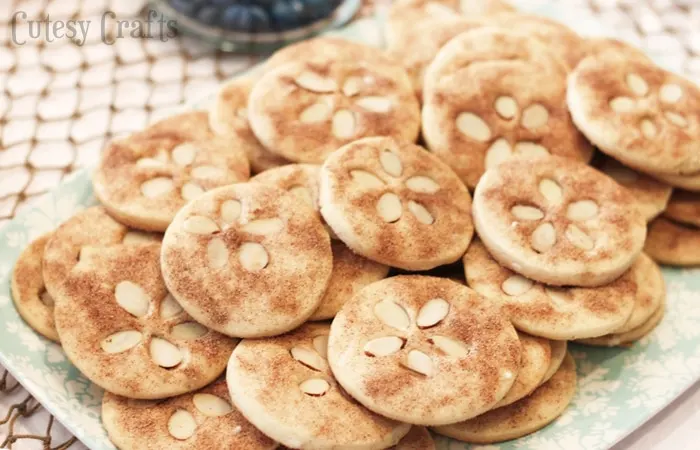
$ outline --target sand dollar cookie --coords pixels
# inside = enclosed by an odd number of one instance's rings
[[[637,292],[635,298],[635,303],[630,317],[624,325],[614,331],[613,334],[621,334],[640,327],[657,311],[664,300],[666,295],[666,289],[664,279],[659,266],[648,256],[643,252],[635,262],[630,270],[635,280],[637,287]]]
[[[218,92],[209,112],[209,123],[212,130],[219,135],[226,136],[234,135],[246,143],[243,147],[249,160],[251,171],[257,173],[279,166],[290,164],[287,160],[265,149],[255,136],[249,125],[247,107],[248,99],[254,83],[253,78],[240,77],[223,84]]]
[[[492,409],[494,409],[511,404],[525,397],[533,392],[542,382],[550,367],[552,357],[551,353],[550,340],[529,335],[519,332],[518,336],[522,347],[520,368],[514,383],[504,398],[499,401]]]
[[[314,209],[277,189],[260,183],[246,183],[228,186],[211,191],[184,207],[167,230],[163,242],[162,265],[166,284],[179,303],[198,321],[219,332],[236,337],[261,337],[279,334],[292,330],[306,321],[318,307],[331,275],[332,259],[330,240]]]
[[[577,161],[588,162],[592,155],[592,147],[574,126],[566,106],[564,74],[547,73],[538,66],[520,61],[496,61],[477,64],[442,79],[426,96],[423,111],[423,135],[429,148],[452,168],[470,189],[474,188],[485,171],[515,156],[530,159],[553,155]]]
[[[529,396],[511,405],[490,411],[469,421],[432,429],[437,433],[466,442],[477,444],[490,444],[515,439],[532,433],[543,428],[562,414],[570,403],[576,391],[576,369],[574,360],[569,353],[560,368],[550,380],[536,390]]]
[[[613,281],[629,268],[642,250],[646,234],[646,222],[634,205],[634,198],[613,180],[585,164],[561,158],[550,157],[533,160],[521,160],[505,162],[487,171],[476,188],[474,199],[474,218],[476,230],[485,246],[498,262],[528,278],[552,285],[599,286]]]
[[[63,348],[70,360],[87,378],[110,392],[131,398],[154,399],[169,397],[201,388],[216,379],[225,369],[227,360],[235,345],[235,341],[212,331],[192,320],[168,293],[161,275],[160,264],[160,243],[138,246],[118,246],[83,249],[81,260],[71,272],[60,297],[56,299],[55,322]]]
[[[664,217],[659,217],[650,223],[644,250],[649,256],[660,264],[664,264],[682,266],[691,266],[700,265],[700,229],[696,227],[680,224]]]
[[[493,304],[466,287],[446,279],[413,275],[393,277],[368,286],[345,304],[332,323],[328,347],[329,363],[336,378],[352,397],[378,414],[408,423],[423,425],[439,425],[461,421],[478,415],[491,408],[506,395],[511,388],[520,369],[521,345],[514,328]]]
[[[608,285],[592,288],[577,288],[573,287],[557,288],[537,283],[502,266],[494,260],[480,241],[475,241],[470,246],[464,258],[464,268],[468,284],[471,288],[488,298],[501,304],[504,312],[518,329],[534,335],[556,340],[568,340],[586,337],[597,337],[611,332],[623,326],[629,319],[635,306],[637,289],[635,275],[630,271]]]
[[[58,342],[59,338],[54,323],[54,300],[50,293],[45,289],[42,271],[44,249],[53,234],[49,233],[36,239],[24,250],[15,264],[12,276],[11,288],[13,301],[20,316],[37,332],[49,339]]]
[[[604,53],[598,56],[585,58],[568,79],[568,104],[574,121],[581,131],[601,150],[629,167],[646,172],[672,175],[687,174],[700,171],[700,89],[690,81],[633,56],[624,57],[614,53]]]
[[[292,161],[310,163],[322,163],[329,154],[345,144],[363,137],[381,135],[393,137],[403,141],[412,142],[417,139],[420,126],[419,104],[414,94],[410,80],[404,69],[397,64],[369,63],[363,60],[353,61],[335,58],[321,62],[313,61],[290,63],[265,74],[255,86],[250,96],[248,109],[250,124],[257,137],[267,149]]]
[[[113,246],[118,244],[135,245],[160,241],[161,235],[131,230],[113,219],[103,207],[92,207],[78,213],[59,227],[46,244],[42,268],[43,277],[46,289],[51,297],[55,300],[59,297],[59,293],[66,279],[73,268],[81,259],[83,249]]]
[[[554,73],[554,82],[562,82],[567,73],[567,69],[563,61],[555,54],[549,50],[545,44],[535,37],[512,30],[489,26],[488,19],[481,19],[487,26],[477,27],[473,26],[468,30],[458,35],[448,42],[435,54],[433,59],[426,71],[424,82],[427,96],[442,79],[468,68],[472,65],[490,61],[517,61],[526,62],[537,66],[540,72]],[[509,101],[501,99],[500,109],[507,110]]]
[[[277,448],[277,444],[258,430],[237,410],[232,406],[227,387],[223,378],[195,392],[160,401],[142,400],[133,400],[106,392],[102,404],[102,421],[111,441],[122,450],[172,450],[176,449],[207,450],[218,448],[261,450],[272,450]]]
[[[323,62],[340,59],[353,62],[363,61],[369,64],[396,64],[395,60],[380,49],[363,44],[337,37],[324,36],[306,40],[284,47],[273,54],[265,63],[265,69],[269,71],[292,62],[309,61]]]
[[[663,319],[665,312],[665,302],[662,302],[654,313],[641,325],[625,332],[611,334],[595,338],[585,339],[574,341],[577,343],[593,346],[604,347],[629,347],[634,343],[646,337],[653,332],[656,327],[660,324]]]
[[[567,354],[567,341],[561,340],[550,340],[551,356],[550,365],[540,385],[546,383],[558,370],[562,364]]]
[[[407,270],[425,270],[457,261],[467,248],[473,233],[470,214],[471,200],[469,193],[455,174],[435,156],[418,146],[388,138],[368,138],[351,143],[333,153],[322,167],[320,197],[322,215],[338,237],[355,252],[377,262]]]
[[[374,414],[347,396],[333,377],[326,361],[329,326],[324,324],[307,324],[293,332],[273,338],[242,341],[232,354],[227,371],[227,382],[234,405],[262,432],[284,445],[293,448],[335,448],[380,449],[395,445],[408,433],[410,426]]]
[[[395,446],[390,448],[392,450],[435,450],[436,448],[432,437],[428,430],[424,427],[413,426],[406,436]]]
[[[357,292],[365,286],[386,277],[389,272],[389,267],[375,262],[356,254],[337,238],[331,229],[324,223],[326,229],[333,240],[331,244],[333,256],[333,268],[331,278],[320,305],[309,320],[325,320],[334,317],[343,304]],[[308,204],[318,210],[320,166],[304,164],[293,164],[263,172],[250,180],[275,186],[288,192],[293,195],[300,201]]]
[[[700,194],[681,190],[675,190],[664,213],[664,216],[677,222],[680,223],[697,227],[700,227]]]
[[[113,216],[123,223],[136,228],[152,231],[165,231],[179,209],[187,203],[213,188],[247,180],[250,174],[247,157],[242,148],[241,140],[232,136],[189,141],[175,133],[171,135],[164,134],[148,138],[132,137],[111,143],[105,150],[100,163],[94,175],[93,183],[95,194]]]
[[[596,162],[595,166],[601,171],[612,178],[627,189],[634,197],[638,208],[647,221],[651,221],[665,210],[673,190],[671,186],[661,181],[659,181],[645,174],[640,173],[626,167],[615,160],[604,155]]]

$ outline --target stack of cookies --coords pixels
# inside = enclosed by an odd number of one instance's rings
[[[331,37],[291,45],[272,56],[258,78],[238,78],[222,86],[210,110],[179,114],[108,146],[94,176],[94,191],[102,206],[88,208],[30,246],[17,262],[12,288],[18,311],[36,331],[60,343],[75,366],[105,391],[102,422],[119,449],[277,448],[434,449],[431,431],[470,443],[491,443],[518,438],[543,428],[565,411],[576,390],[575,365],[566,341],[595,346],[628,346],[649,334],[664,316],[665,286],[657,261],[673,264],[700,264],[700,197],[688,191],[700,189],[700,90],[688,81],[658,68],[638,50],[613,40],[585,40],[562,25],[540,17],[520,15],[500,1],[449,1],[402,0],[394,2],[386,24],[387,52]]]

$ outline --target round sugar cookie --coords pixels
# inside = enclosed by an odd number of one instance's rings
[[[550,365],[545,375],[540,384],[541,385],[545,383],[551,379],[554,374],[558,371],[562,364],[567,354],[567,341],[561,340],[550,340],[551,356]]]
[[[429,149],[437,155],[455,171],[470,189],[474,189],[485,171],[516,156],[531,159],[554,155],[581,162],[588,162],[594,150],[573,124],[566,106],[564,74],[546,73],[539,66],[520,61],[494,61],[477,64],[442,79],[426,96],[423,111],[423,135]]]
[[[370,64],[390,65],[397,64],[395,60],[380,49],[337,37],[324,36],[306,40],[284,47],[273,54],[265,63],[265,69],[269,71],[293,62],[306,61],[313,61],[321,63],[331,60],[336,60],[340,59],[353,62],[361,61]]]
[[[651,173],[649,174],[655,178],[676,188],[679,188],[694,192],[700,192],[700,172],[684,175],[674,175]]]
[[[370,63],[364,60],[350,61],[340,58],[322,61],[303,61],[287,64],[265,74],[255,86],[250,96],[248,109],[250,124],[257,137],[267,149],[294,162],[322,163],[328,155],[343,145],[366,136],[389,136],[403,141],[414,142],[418,137],[420,126],[420,109],[409,78],[404,69],[397,64]]]
[[[277,444],[258,430],[237,410],[232,406],[226,383],[222,378],[195,392],[160,401],[128,399],[105,391],[102,403],[102,421],[111,441],[121,450],[201,450],[224,449],[269,450],[277,449]]]
[[[386,417],[416,425],[441,425],[465,420],[490,409],[507,394],[513,385],[520,368],[521,344],[513,327],[494,305],[467,287],[446,279],[413,275],[391,277],[368,286],[345,304],[332,323],[328,349],[330,367],[338,381],[352,397],[371,410]]]
[[[507,29],[490,26],[490,22],[486,19],[481,20],[487,26],[473,27],[458,35],[438,49],[426,71],[424,80],[426,95],[430,95],[441,80],[468,68],[473,65],[491,61],[495,62],[518,61],[535,65],[539,71],[553,74],[553,82],[564,83],[568,70],[563,61],[555,54],[548,49],[546,45],[534,36]],[[500,100],[499,108],[504,114],[504,119],[513,119],[513,100],[504,98]]]
[[[314,209],[276,188],[259,183],[243,183],[212,190],[183,208],[168,229],[163,240],[162,261],[164,279],[170,291],[187,312],[199,322],[219,332],[236,337],[262,337],[285,333],[304,323],[318,308],[331,275],[332,259],[330,240]]]
[[[54,299],[45,288],[42,271],[44,250],[53,234],[49,233],[34,240],[21,254],[14,267],[11,284],[12,299],[19,314],[30,327],[45,337],[58,343],[59,339],[54,322]]]
[[[157,121],[151,124],[144,130],[131,136],[143,139],[156,138],[164,136],[169,137],[176,135],[182,140],[191,141],[197,141],[210,139],[214,137],[214,133],[209,124],[209,115],[207,111],[199,110],[195,110],[173,115]]]
[[[633,56],[624,56],[612,52],[587,58],[579,64],[568,80],[567,100],[572,117],[577,126],[600,150],[632,168],[653,174],[683,175],[700,171],[700,89],[690,81]]]
[[[214,132],[223,136],[233,135],[244,141],[243,149],[250,163],[252,173],[259,173],[278,166],[289,164],[289,161],[265,149],[255,136],[250,127],[248,120],[247,103],[255,81],[248,77],[239,77],[222,85],[217,94],[209,111],[209,125]]]
[[[414,144],[400,142],[391,138],[378,137],[358,140],[334,152],[322,167],[320,181],[321,214],[338,237],[356,253],[383,264],[407,270],[426,270],[457,261],[463,255],[473,235],[470,195],[457,176],[435,156]]]
[[[389,448],[392,450],[436,450],[435,444],[433,439],[427,428],[423,427],[414,426],[404,438],[395,446]]]
[[[628,332],[641,326],[650,318],[663,302],[666,295],[666,291],[665,282],[660,267],[648,256],[643,252],[638,258],[630,269],[637,285],[637,292],[635,298],[635,303],[630,317],[624,325],[613,331],[613,334],[620,334]]]
[[[243,148],[243,140],[233,136],[195,140],[182,139],[176,132],[169,135],[164,133],[150,138],[131,137],[124,140],[112,142],[104,151],[99,165],[94,173],[93,184],[96,196],[110,213],[121,222],[133,227],[150,231],[164,232],[179,209],[187,203],[214,188],[248,180],[250,173],[249,164]]]
[[[549,340],[519,332],[518,335],[521,345],[521,359],[520,368],[514,383],[504,398],[499,401],[492,409],[502,407],[513,403],[531,394],[541,384],[551,365],[552,353]]]
[[[118,246],[84,249],[80,261],[71,272],[55,305],[55,323],[63,348],[71,362],[89,379],[107,391],[130,398],[157,399],[179,395],[203,387],[217,378],[225,369],[227,361],[235,345],[234,340],[209,330],[190,318],[168,293],[161,275],[160,264],[160,243],[137,246]]]
[[[410,425],[393,421],[370,412],[347,395],[333,377],[326,360],[329,326],[325,324],[307,324],[293,332],[272,338],[253,340],[243,340],[233,352],[227,370],[227,382],[234,405],[262,432],[284,445],[293,448],[332,448],[381,449],[396,445],[409,431]]]
[[[333,268],[331,277],[320,305],[309,320],[325,320],[333,318],[345,302],[365,286],[386,277],[389,272],[389,267],[360,256],[351,251],[344,243],[340,242],[330,228],[323,222],[333,241],[331,243],[333,258]],[[251,181],[260,182],[278,187],[296,196],[299,200],[309,204],[318,210],[319,184],[320,167],[316,165],[298,164],[292,164],[264,172],[254,177]]]
[[[546,44],[548,49],[564,61],[570,70],[574,69],[585,54],[586,46],[585,40],[568,27],[561,23],[541,16],[515,13],[503,13],[489,17],[489,23],[493,25],[536,37]]]
[[[662,216],[649,223],[648,234],[645,245],[644,250],[651,258],[661,264],[680,266],[691,266],[700,265],[700,228],[681,224],[667,219]]]
[[[44,283],[47,291],[53,299],[57,299],[67,277],[76,264],[81,260],[83,249],[113,246],[120,244],[135,245],[160,241],[161,235],[130,230],[125,226],[113,219],[103,207],[96,206],[86,209],[78,213],[59,227],[46,244],[43,259],[42,270]]]
[[[423,94],[424,75],[427,69],[442,47],[455,37],[466,31],[484,26],[484,20],[476,17],[472,18],[458,16],[447,19],[441,18],[427,19],[419,22],[405,32],[401,39],[392,42],[391,46],[387,49],[387,53],[401,63],[406,70],[410,77],[417,97],[422,100]]]
[[[494,260],[480,241],[475,241],[470,246],[463,260],[468,286],[491,300],[499,303],[505,313],[517,328],[530,334],[556,340],[566,340],[604,335],[622,327],[629,319],[635,306],[635,299],[637,291],[636,279],[630,271],[608,285],[592,288],[577,288],[573,287],[557,288],[534,282],[502,266]]]
[[[476,230],[485,246],[499,263],[529,278],[552,285],[583,286],[598,286],[612,282],[629,268],[642,250],[646,234],[646,222],[635,206],[633,196],[613,180],[585,164],[563,158],[549,157],[534,160],[522,159],[505,162],[487,171],[475,190],[473,212]]]
[[[657,327],[664,317],[665,311],[665,301],[655,311],[643,324],[638,327],[622,333],[615,333],[595,338],[585,339],[575,341],[576,343],[593,346],[604,347],[629,347],[636,342],[646,337]]]
[[[468,421],[442,427],[432,428],[437,433],[469,443],[480,444],[490,444],[515,439],[532,433],[543,428],[562,414],[571,402],[576,390],[576,369],[574,359],[568,353],[560,368],[551,379],[536,390],[529,396],[511,405],[491,411]]]
[[[605,53],[612,52],[621,56],[622,57],[633,57],[638,58],[643,61],[651,61],[649,57],[640,49],[625,42],[612,38],[585,38],[585,56],[596,56]]]
[[[700,227],[700,194],[681,190],[675,190],[664,213],[664,216],[679,223],[697,227]]]
[[[659,181],[645,174],[640,173],[626,167],[612,158],[606,156],[602,156],[595,162],[595,166],[602,172],[614,179],[619,184],[626,188],[632,194],[641,213],[648,222],[652,220],[665,210],[673,190],[671,186],[661,181]]]

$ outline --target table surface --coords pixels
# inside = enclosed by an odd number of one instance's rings
[[[99,26],[93,28],[83,47],[66,40],[48,42],[44,39],[27,39],[26,45],[18,46],[11,42],[11,19],[15,12],[25,11],[30,19],[49,16],[52,20],[73,18],[90,19],[99,24],[104,11],[114,11],[118,18],[135,17],[143,8],[146,0],[0,0],[0,227],[17,213],[33,205],[40,196],[58,184],[70,172],[95,162],[103,145],[113,137],[142,129],[149,122],[168,115],[182,103],[215,89],[221,81],[255,64],[258,59],[214,52],[190,39],[178,38],[165,41],[124,38],[109,46],[100,42]],[[590,22],[653,53],[663,52],[664,63],[700,82],[700,0],[558,0],[576,23]],[[0,446],[24,450],[58,448],[85,449],[0,368]],[[700,422],[700,385],[696,385],[648,423],[615,447],[615,449],[688,448],[697,447],[697,427]],[[543,4],[550,0],[512,0],[514,4]],[[387,5],[391,0],[366,1],[366,10],[373,8],[372,3]],[[17,27],[18,37],[24,41],[23,28]]]

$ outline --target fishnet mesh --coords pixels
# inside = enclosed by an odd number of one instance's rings
[[[0,0],[0,226],[56,185],[70,172],[95,162],[103,145],[111,138],[139,130],[151,121],[167,115],[184,101],[210,91],[222,80],[255,64],[257,58],[234,56],[212,51],[187,38],[176,38],[167,42],[126,37],[112,46],[106,46],[94,35],[82,46],[64,41],[49,43],[42,40],[29,41],[21,47],[11,42],[11,20],[15,11],[26,11],[29,19],[91,19],[98,23],[104,11],[115,11],[120,19],[140,15],[146,0]],[[700,3],[696,0],[558,0],[566,3],[568,8],[579,8],[632,42],[653,54],[664,52],[670,65],[696,79],[700,79]],[[22,399],[0,413],[0,447],[23,448],[20,441],[33,440],[46,449],[67,449],[76,442],[75,437],[63,442],[53,442],[54,419],[48,414],[45,432],[40,435],[24,435],[15,431],[18,422],[37,413],[42,407],[0,368],[0,399],[18,396]],[[365,0],[362,14],[368,14],[379,4],[388,5],[392,0]],[[516,4],[528,0],[512,0]]]

